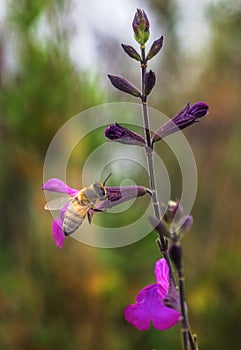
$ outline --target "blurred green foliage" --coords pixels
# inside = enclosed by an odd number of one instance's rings
[[[51,139],[64,122],[82,110],[106,102],[109,91],[104,91],[98,76],[77,69],[70,59],[68,45],[69,29],[65,16],[71,8],[70,2],[54,0],[28,1],[8,1],[6,27],[2,34],[0,75],[1,81],[0,106],[0,220],[1,224],[0,247],[0,348],[6,350],[71,349],[110,349],[115,350],[180,349],[179,326],[165,332],[159,332],[152,328],[147,332],[138,332],[124,321],[122,311],[127,304],[134,301],[135,293],[145,285],[154,281],[153,268],[155,262],[160,256],[155,244],[155,233],[130,246],[113,250],[89,248],[71,239],[67,240],[62,251],[57,249],[51,236],[51,217],[43,210],[45,199],[41,189],[44,157]],[[175,1],[152,1],[153,12],[149,17],[158,15],[169,34],[167,51],[163,50],[164,57],[161,78],[166,87],[162,97],[154,99],[156,108],[173,115],[188,101],[205,100],[210,106],[210,117],[185,132],[197,158],[199,185],[196,202],[193,210],[194,224],[192,232],[184,239],[187,291],[190,318],[194,332],[198,332],[200,348],[216,350],[229,348],[238,349],[240,341],[237,330],[241,327],[239,312],[241,305],[240,293],[241,245],[239,208],[241,195],[240,179],[241,175],[240,150],[241,125],[240,82],[240,7],[237,2],[222,1],[207,8],[207,17],[210,22],[211,34],[202,72],[194,84],[184,84],[178,96],[175,87],[175,79],[182,76],[182,71],[195,70],[203,63],[203,57],[192,62],[191,66],[187,56],[179,54],[175,23],[177,16]],[[14,55],[15,69],[7,72],[4,65],[4,43],[10,33],[15,37]],[[97,146],[98,138],[91,138],[80,149],[82,156],[77,167],[81,167],[83,160]],[[39,37],[38,26],[43,19],[47,20],[52,34],[44,41]],[[164,157],[175,176],[179,172],[171,158]],[[78,177],[77,170],[70,175]]]

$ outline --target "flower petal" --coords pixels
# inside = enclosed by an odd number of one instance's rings
[[[65,193],[69,194],[71,196],[75,196],[79,191],[70,187],[64,182],[61,180],[57,178],[52,178],[48,180],[42,185],[42,190],[50,191],[54,192]]]
[[[209,107],[208,106],[205,102],[199,101],[201,102],[196,102],[195,104],[190,107],[189,114],[195,116],[195,118],[200,118],[206,115],[208,112]]]
[[[179,312],[166,306],[162,304],[162,300],[158,291],[159,286],[157,284],[153,284],[146,287],[139,292],[136,299],[136,304],[132,304],[125,308],[124,312],[124,316],[126,320],[130,323],[136,328],[140,330],[145,330],[149,329],[150,323],[152,321],[154,327],[160,330],[164,330],[169,328],[175,325],[179,320],[180,316]]]
[[[56,218],[53,222],[52,229],[52,233],[55,240],[57,246],[61,249],[62,249],[65,238],[64,231],[63,233],[62,226],[62,220],[58,218]]]
[[[169,283],[169,268],[167,263],[165,259],[163,258],[162,258],[156,262],[155,267],[155,274],[157,283],[159,287],[159,289],[158,291],[161,298],[164,299],[168,293]]]

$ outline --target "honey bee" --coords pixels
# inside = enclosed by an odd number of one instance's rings
[[[91,185],[80,190],[75,197],[66,199],[66,197],[61,197],[53,200],[49,202],[45,205],[45,209],[50,210],[55,210],[62,209],[66,204],[67,208],[64,214],[63,223],[62,228],[65,235],[67,236],[75,232],[79,227],[82,223],[86,215],[90,224],[91,222],[93,211],[101,211],[96,208],[96,205],[102,201],[106,200],[107,196],[106,192],[105,185],[111,174],[109,174],[103,183],[99,182],[96,182]]]

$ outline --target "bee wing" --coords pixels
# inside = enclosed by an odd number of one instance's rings
[[[84,219],[87,214],[90,208],[91,207],[87,205],[85,206],[81,206],[75,207],[76,212],[82,217],[83,217]]]
[[[62,197],[59,197],[52,200],[47,203],[44,208],[47,210],[59,210],[67,203],[73,199],[65,196]]]

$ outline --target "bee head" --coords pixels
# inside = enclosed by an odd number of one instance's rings
[[[101,183],[97,182],[93,184],[93,187],[97,194],[100,199],[103,200],[106,198],[106,191],[104,185]]]

